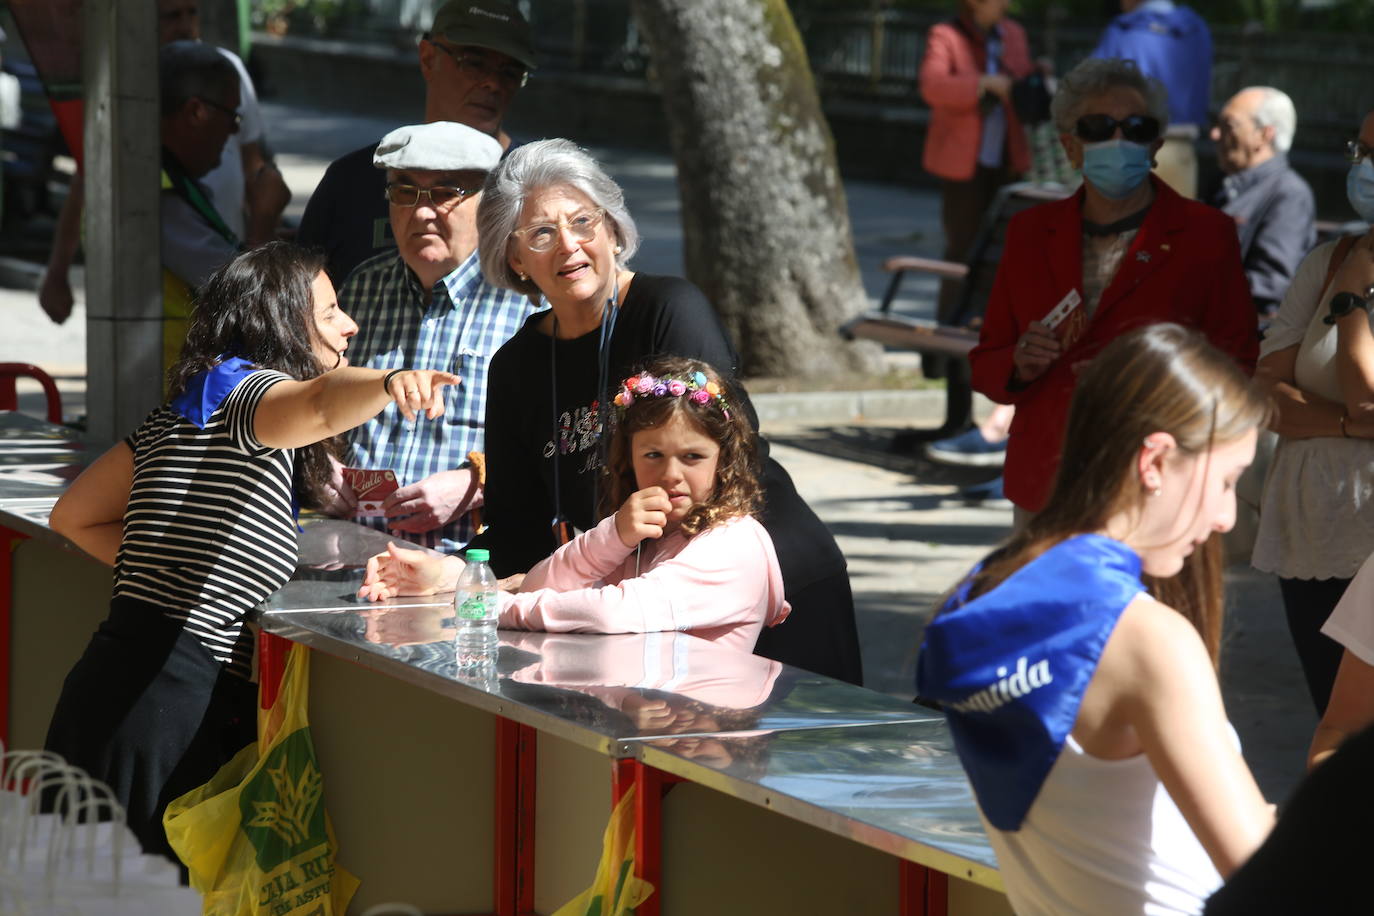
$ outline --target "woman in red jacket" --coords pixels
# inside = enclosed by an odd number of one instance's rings
[[[1257,328],[1232,221],[1219,211],[1181,197],[1149,173],[1167,122],[1167,101],[1162,85],[1143,76],[1131,61],[1090,58],[1065,76],[1053,101],[1052,115],[1070,162],[1084,173],[1084,184],[1073,197],[1028,209],[1012,218],[978,346],[970,353],[973,387],[998,403],[1016,405],[1005,465],[1005,494],[1022,513],[1042,508],[1058,465],[1069,400],[1080,368],[1114,338],[1134,327],[1170,321],[1195,328],[1252,373],[1258,350]]]
[[[1026,135],[1010,101],[1013,82],[1029,75],[1033,69],[1024,28],[1005,16],[1009,0],[960,0],[958,17],[931,27],[919,75],[921,96],[931,109],[923,156],[923,169],[942,179],[942,220],[946,242],[945,259],[964,262],[980,221],[999,188],[1030,168],[1031,158]],[[941,321],[948,321],[957,302],[959,282],[942,283],[937,314]]]

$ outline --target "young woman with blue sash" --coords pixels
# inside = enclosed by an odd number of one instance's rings
[[[161,823],[167,802],[204,783],[255,737],[254,639],[246,623],[248,612],[288,580],[297,562],[297,508],[317,502],[331,475],[328,440],[394,404],[407,418],[436,417],[443,412],[442,387],[458,380],[447,372],[348,368],[345,351],[358,326],[339,308],[321,257],[276,241],[243,254],[211,276],[200,293],[180,361],[169,372],[169,402],[153,410],[135,432],[100,457],[73,482],[51,513],[50,526],[93,557],[115,568],[111,610],[65,681],[45,745],[112,787],[144,849],[173,857]]]
[[[919,695],[943,704],[961,761],[968,774],[1013,907],[1018,914],[1199,914],[1208,895],[1253,852],[1273,825],[1273,814],[1246,765],[1225,712],[1216,675],[1222,613],[1219,535],[1235,524],[1235,483],[1254,456],[1257,430],[1267,423],[1270,405],[1233,362],[1196,333],[1176,325],[1160,324],[1123,334],[1082,370],[1074,394],[1058,477],[1049,504],[961,582],[925,631],[917,677]]]

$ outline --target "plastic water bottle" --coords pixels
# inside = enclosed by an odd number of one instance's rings
[[[458,581],[454,602],[457,634],[456,639],[457,664],[460,669],[494,667],[497,653],[498,593],[497,580],[489,565],[489,551],[481,549],[472,549],[466,552],[467,565]]]

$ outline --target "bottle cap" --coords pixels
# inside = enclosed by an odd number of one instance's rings
[[[466,551],[465,555],[467,562],[489,562],[490,556],[488,550],[475,548]]]

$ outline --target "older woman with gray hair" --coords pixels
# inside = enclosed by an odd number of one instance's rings
[[[1257,354],[1256,319],[1241,265],[1235,228],[1228,217],[1209,207],[1183,198],[1150,173],[1167,118],[1167,99],[1161,83],[1143,76],[1132,61],[1089,58],[1063,77],[1051,108],[1069,162],[1083,173],[1083,186],[1070,198],[1030,208],[1011,219],[979,343],[970,355],[974,388],[999,403],[1016,405],[1005,461],[1005,493],[1023,516],[1041,510],[1056,475],[1067,413],[1079,369],[1110,341],[1133,327],[1171,321],[1199,330],[1250,373]]]
[[[709,362],[733,387],[726,398],[757,422],[746,392],[735,379],[738,357],[703,292],[684,279],[635,273],[628,266],[640,239],[620,188],[587,153],[568,140],[547,140],[519,146],[487,178],[477,216],[481,264],[488,281],[547,303],[492,358],[488,379],[485,516],[489,529],[472,544],[490,549],[494,569],[503,577],[527,570],[567,540],[573,528],[591,530],[605,514],[598,504],[604,429],[615,389],[648,357],[671,354]],[[832,536],[796,491],[789,477],[761,443],[764,525],[774,542],[792,612],[785,624],[764,631],[755,652],[809,670],[859,684],[862,675],[852,597],[844,559]]]

